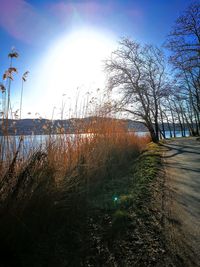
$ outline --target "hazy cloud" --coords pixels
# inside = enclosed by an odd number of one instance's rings
[[[30,43],[39,41],[45,37],[51,30],[49,23],[45,17],[45,16],[40,14],[32,5],[23,0],[0,0],[0,26],[11,35],[11,36],[24,42]]]

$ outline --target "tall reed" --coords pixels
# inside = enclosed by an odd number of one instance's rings
[[[98,112],[92,117],[80,120],[74,119],[73,130],[73,134],[69,134],[62,123],[58,128],[58,134],[54,135],[52,131],[53,119],[47,124],[43,126],[47,134],[39,146],[35,144],[36,136],[30,136],[28,140],[28,147],[26,137],[21,136],[17,139],[9,136],[9,120],[8,116],[10,104],[7,104],[4,116],[2,120],[3,138],[0,144],[0,151],[1,155],[0,166],[0,212],[1,216],[0,227],[0,233],[1,239],[0,250],[4,252],[5,261],[13,260],[17,266],[52,266],[52,262],[67,262],[65,266],[79,266],[77,262],[82,252],[86,235],[87,222],[89,218],[89,212],[97,207],[93,205],[95,201],[95,193],[106,185],[107,181],[114,180],[118,173],[125,170],[128,165],[139,155],[149,141],[149,137],[140,137],[128,130],[125,122],[105,116],[103,112]],[[20,120],[21,118],[23,90],[22,90],[20,105]],[[63,100],[61,117],[63,118],[65,106]],[[75,247],[77,247],[75,258],[74,254]],[[88,111],[84,108],[84,116]]]

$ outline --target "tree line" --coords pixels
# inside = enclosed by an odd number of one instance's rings
[[[134,118],[142,121],[149,130],[152,139],[155,143],[161,138],[166,138],[166,127],[169,132],[171,137],[176,137],[177,124],[179,126],[182,136],[186,136],[186,131],[189,131],[190,135],[195,136],[200,134],[200,2],[193,2],[176,21],[172,30],[165,41],[164,48],[170,49],[170,58],[165,57],[164,49],[153,45],[147,45],[141,44],[129,38],[123,38],[119,43],[119,48],[113,52],[110,58],[105,61],[105,69],[108,75],[108,90],[111,91],[117,89],[120,99],[113,104],[114,110],[123,111],[133,114]]]

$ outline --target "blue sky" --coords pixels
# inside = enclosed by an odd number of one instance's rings
[[[67,37],[70,33],[78,31],[81,28],[90,28],[95,32],[99,32],[109,39],[113,39],[114,42],[123,36],[127,36],[140,42],[147,43],[152,43],[158,45],[162,45],[175,20],[192,1],[190,0],[143,0],[121,1],[117,0],[107,1],[71,1],[63,0],[59,1],[37,0],[0,0],[0,75],[2,75],[9,63],[7,55],[13,45],[19,51],[20,57],[16,60],[14,64],[18,69],[18,73],[12,86],[13,108],[16,109],[19,104],[20,82],[20,75],[28,69],[30,72],[30,79],[25,86],[24,105],[24,110],[23,117],[25,117],[29,108],[34,113],[34,107],[39,110],[42,116],[49,116],[50,113],[42,111],[41,105],[37,107],[37,102],[46,100],[46,106],[43,110],[52,109],[53,101],[47,109],[48,103],[47,99],[48,93],[47,88],[44,94],[38,95],[39,89],[33,87],[37,84],[37,73],[35,69],[40,70],[42,59],[47,52],[57,40],[61,40],[63,36]]]

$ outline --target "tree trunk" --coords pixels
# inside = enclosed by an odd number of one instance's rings
[[[176,136],[176,128],[174,116],[172,108],[170,101],[169,99],[168,101],[170,110],[172,120],[173,130],[173,134],[175,138]]]
[[[161,121],[162,131],[162,135],[165,140],[166,137],[165,132],[165,128],[164,123],[162,110],[160,106],[159,105],[160,113]]]
[[[158,143],[159,142],[159,138],[157,134],[156,134],[153,126],[152,123],[151,124],[148,120],[147,122],[146,120],[145,125],[149,131],[151,138],[154,143]]]
[[[166,113],[167,112],[163,112],[163,114],[164,114],[167,121],[167,125],[170,133],[170,138],[172,138],[172,131],[169,121],[168,117]]]

